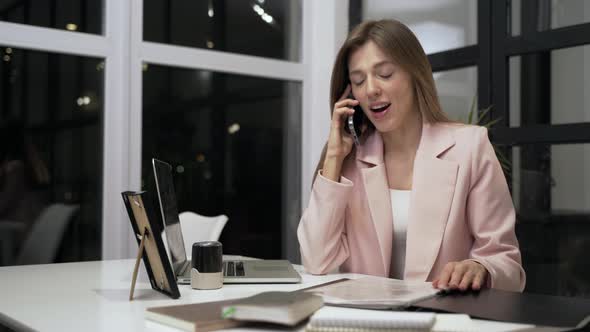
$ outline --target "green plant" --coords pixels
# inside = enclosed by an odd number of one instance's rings
[[[493,107],[493,104],[481,110],[477,110],[477,94],[472,101],[471,107],[468,113],[466,123],[485,127],[488,129],[492,128],[495,124],[499,122],[503,118],[498,118],[485,122],[486,117],[489,113]],[[508,175],[511,173],[512,166],[511,162],[504,154],[498,146],[493,144],[494,150],[502,168],[505,174]]]

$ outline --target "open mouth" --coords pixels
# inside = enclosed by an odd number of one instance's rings
[[[385,111],[391,105],[389,102],[388,104],[378,105],[375,107],[371,107],[370,110],[371,112],[378,113]]]

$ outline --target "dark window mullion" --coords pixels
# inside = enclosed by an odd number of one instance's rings
[[[492,108],[490,116],[494,119],[501,118],[496,126],[509,126],[508,98],[507,99],[509,89],[508,78],[508,67],[507,58],[504,49],[498,46],[502,46],[507,34],[506,30],[507,24],[507,9],[506,2],[502,1],[491,1],[491,19],[493,23],[491,29],[491,89],[490,91]]]
[[[538,31],[525,35],[506,38],[503,44],[505,49],[506,55],[517,55],[572,47],[588,44],[590,44],[590,23],[571,26],[545,31]]]
[[[491,9],[491,0],[479,0],[478,5],[478,43],[479,51],[477,80],[478,78],[478,109],[482,110],[488,107],[492,101],[491,88],[490,84],[491,80],[491,19],[490,15]],[[484,119],[486,122],[490,119]]]
[[[349,0],[349,31],[357,25],[361,23],[363,21],[362,14],[362,0]]]
[[[474,45],[441,52],[435,53],[428,55],[433,71],[442,71],[477,65],[479,54],[479,49],[477,45]]]
[[[490,134],[492,142],[503,145],[538,144],[546,143],[551,144],[590,143],[590,122],[584,123],[561,124],[555,125],[535,125],[507,128],[500,127],[491,129]]]

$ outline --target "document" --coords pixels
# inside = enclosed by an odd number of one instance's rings
[[[360,308],[381,309],[401,309],[409,306],[416,302],[436,296],[439,290],[434,288],[430,282],[418,282],[368,276],[362,278],[349,280],[316,288],[308,291],[322,296],[325,304],[329,305]]]

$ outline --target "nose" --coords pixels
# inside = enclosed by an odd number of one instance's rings
[[[377,82],[372,78],[367,78],[366,90],[368,98],[370,99],[374,99],[380,95],[381,91],[380,87],[379,87]]]

